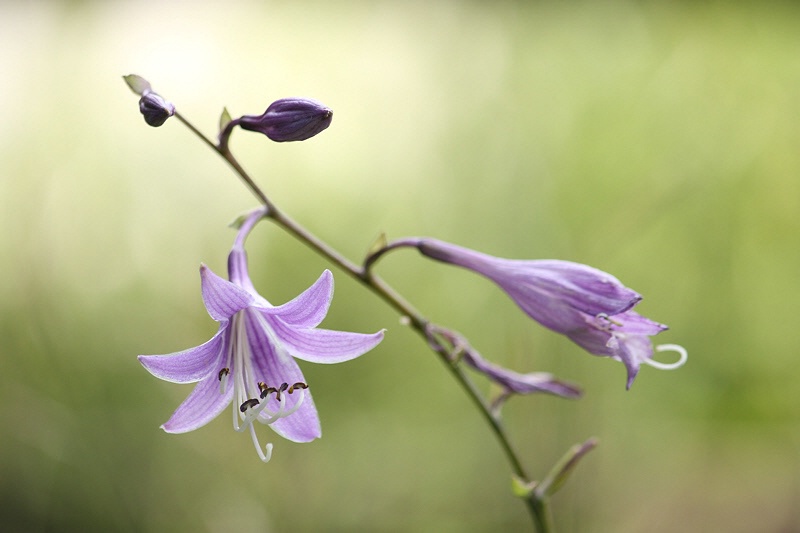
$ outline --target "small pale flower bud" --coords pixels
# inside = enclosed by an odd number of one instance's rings
[[[247,115],[240,118],[238,124],[243,129],[262,133],[275,142],[302,141],[314,136],[328,127],[332,120],[333,111],[316,100],[306,98],[285,98],[273,102],[262,115],[258,116]]]
[[[173,104],[167,101],[159,95],[150,91],[145,91],[139,102],[139,109],[148,125],[155,127],[159,127],[171,116],[175,114],[175,108]]]

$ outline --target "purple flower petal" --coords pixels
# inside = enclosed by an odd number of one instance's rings
[[[229,278],[233,284],[244,289],[254,296],[258,294],[250,279],[247,264],[247,255],[245,250],[241,248],[234,248],[229,255],[228,260],[228,266]]]
[[[139,362],[153,375],[164,380],[177,383],[187,383],[196,382],[208,376],[218,366],[225,352],[225,335],[226,327],[223,323],[212,339],[199,346],[171,354],[163,355],[138,355]]]
[[[277,316],[282,321],[294,327],[309,328],[314,328],[324,319],[328,311],[333,295],[333,275],[329,270],[325,270],[315,283],[294,299],[280,306],[262,309],[263,314]]]
[[[547,327],[561,333],[567,332],[581,322],[581,314],[593,315],[600,314],[614,315],[626,311],[641,300],[641,296],[624,286],[614,277],[587,266],[563,261],[509,261],[497,261],[491,277],[527,314]]]
[[[321,428],[318,413],[309,389],[304,391],[305,397],[302,406],[292,415],[278,420],[272,423],[270,427],[278,434],[282,437],[293,442],[303,443],[312,441],[321,437]]]
[[[234,314],[250,305],[254,298],[244,289],[218,276],[206,266],[202,265],[200,270],[201,274],[201,288],[204,302],[210,316],[217,321],[225,321],[230,319]]]
[[[328,364],[337,363],[347,361],[362,355],[373,348],[383,340],[384,330],[371,334],[365,334],[322,329],[301,329],[289,327],[278,319],[270,318],[270,325],[282,344],[293,357],[310,362]]]
[[[585,326],[568,333],[569,338],[592,354],[611,357],[620,361],[625,365],[628,377],[626,388],[630,388],[639,370],[641,363],[653,356],[653,349],[650,337],[668,328],[664,325],[654,322],[632,311],[627,312],[611,317],[587,317]]]
[[[592,315],[601,314],[614,315],[628,310],[641,300],[641,296],[625,286],[612,275],[582,264],[557,260],[514,260],[499,258],[433,239],[419,240],[417,246],[421,253],[434,259],[466,268],[484,276],[498,284],[526,314],[547,327],[563,334],[581,325],[583,321],[581,313]]]
[[[232,380],[228,380],[228,385],[224,393],[220,394],[220,383],[216,375],[210,375],[197,384],[192,392],[162,427],[167,433],[183,433],[195,430],[203,426],[219,415],[221,411],[230,404],[233,394]]]

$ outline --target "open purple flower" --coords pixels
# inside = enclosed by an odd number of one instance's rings
[[[243,241],[264,213],[263,207],[249,214],[240,229],[228,259],[229,281],[218,276],[203,264],[200,270],[203,301],[210,316],[219,323],[219,330],[208,342],[194,348],[168,355],[140,355],[139,360],[146,369],[158,378],[177,383],[199,382],[162,428],[169,433],[182,433],[198,429],[216,417],[226,407],[232,403],[233,425],[237,432],[249,430],[260,458],[266,463],[271,457],[272,443],[261,449],[254,427],[256,421],[268,425],[281,436],[295,442],[308,442],[321,436],[320,421],[310,392],[295,358],[318,363],[338,363],[358,357],[376,346],[383,339],[383,330],[373,334],[364,334],[321,329],[317,327],[327,314],[333,291],[333,276],[327,269],[312,286],[294,299],[280,306],[274,306],[256,292],[249,277]]]
[[[678,345],[660,345],[655,348],[659,351],[671,350],[680,353],[680,360],[673,364],[664,364],[652,360],[653,348],[650,338],[668,327],[643,317],[631,310],[642,298],[639,294],[625,286],[614,276],[586,265],[560,260],[514,260],[495,257],[434,239],[425,238],[417,239],[412,238],[394,242],[390,247],[415,246],[424,256],[469,269],[492,280],[506,292],[526,314],[546,327],[563,334],[594,355],[610,357],[623,363],[627,370],[627,389],[631,386],[642,363],[663,369],[676,368],[684,363],[687,357],[686,351]]]

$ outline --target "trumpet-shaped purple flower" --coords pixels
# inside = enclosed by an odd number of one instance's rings
[[[243,240],[264,213],[264,209],[251,212],[242,225],[228,259],[229,281],[218,276],[203,264],[200,270],[203,301],[210,316],[219,323],[219,330],[208,342],[194,348],[168,355],[140,355],[139,360],[146,369],[158,378],[177,383],[199,382],[162,428],[169,433],[182,433],[197,429],[211,421],[226,407],[232,404],[233,426],[237,432],[249,430],[260,458],[266,463],[271,457],[272,443],[262,449],[255,432],[255,421],[267,425],[286,439],[297,442],[307,442],[321,436],[318,414],[309,389],[295,358],[318,363],[338,363],[358,357],[376,346],[383,339],[383,330],[373,334],[361,334],[316,328],[327,314],[333,291],[333,276],[327,269],[312,286],[294,299],[280,306],[274,306],[256,292],[249,277]]]
[[[672,365],[653,361],[653,348],[650,338],[668,327],[650,320],[630,310],[642,299],[639,294],[625,286],[614,276],[586,265],[560,260],[515,260],[499,258],[433,239],[424,238],[399,241],[395,246],[415,246],[425,256],[471,270],[492,280],[504,290],[526,314],[546,327],[565,335],[592,354],[610,357],[623,363],[627,370],[627,389],[631,386],[642,363],[664,369],[676,368],[684,363],[687,357],[686,351],[678,345],[662,345],[655,347],[659,351],[671,350],[680,353],[680,360]]]

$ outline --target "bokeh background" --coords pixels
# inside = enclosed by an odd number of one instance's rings
[[[580,402],[544,397],[514,398],[503,414],[528,470],[541,477],[569,446],[596,435],[600,442],[552,503],[561,532],[800,532],[800,316],[800,9],[791,3],[527,2],[16,2],[0,5],[0,529],[4,531],[311,531],[440,532],[523,531],[531,527],[524,506],[511,495],[509,469],[488,428],[440,363],[388,308],[340,272],[326,327],[366,332],[389,328],[383,345],[361,359],[335,366],[303,365],[321,413],[324,437],[312,444],[296,445],[276,437],[271,464],[260,464],[248,436],[233,433],[227,415],[188,435],[168,435],[158,428],[192,388],[157,381],[138,365],[136,354],[173,352],[203,342],[217,330],[200,302],[198,267],[201,262],[222,273],[234,233],[226,224],[256,203],[224,163],[174,119],[158,130],[146,126],[121,75],[139,73],[210,136],[224,105],[234,114],[259,113],[275,98],[297,95],[319,98],[336,111],[331,129],[308,142],[279,145],[253,134],[233,133],[234,152],[279,206],[356,261],[377,236],[430,235],[504,257],[570,259],[603,268],[646,296],[639,310],[672,328],[656,340],[686,346],[689,364],[674,373],[645,368],[627,393],[623,365],[587,355],[567,340],[528,321],[504,295],[482,278],[401,251],[382,261],[377,270],[432,319],[464,331],[484,356],[520,372],[547,370],[585,387]],[[327,263],[266,223],[251,235],[249,250],[256,287],[275,304],[285,302],[315,280]]]

